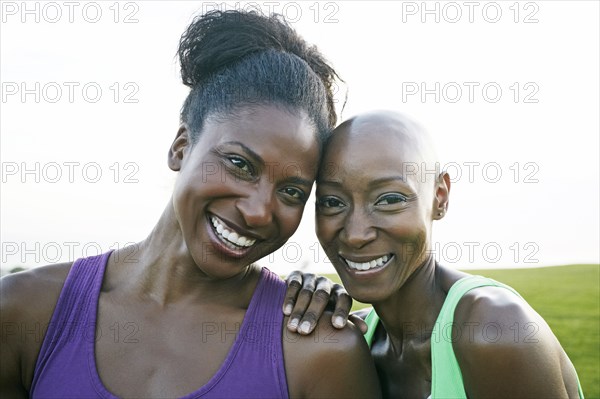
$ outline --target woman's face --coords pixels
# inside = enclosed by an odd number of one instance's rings
[[[316,221],[318,238],[352,297],[364,302],[375,302],[383,300],[399,289],[417,268],[427,260],[429,255],[432,213],[439,204],[434,193],[435,175],[421,180],[420,169],[423,165],[418,149],[403,132],[392,124],[374,121],[367,123],[355,123],[338,128],[328,146],[317,181],[317,204]]]
[[[231,116],[208,118],[196,143],[192,146],[185,130],[181,130],[173,144],[170,156],[170,168],[180,171],[174,190],[173,205],[188,251],[200,269],[209,277],[228,278],[240,273],[246,266],[280,248],[297,229],[315,178],[319,151],[314,129],[303,112],[297,116],[273,106],[257,106],[240,110]]]

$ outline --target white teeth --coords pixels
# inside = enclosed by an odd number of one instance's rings
[[[351,269],[359,270],[363,271],[371,269],[384,264],[390,259],[390,255],[385,255],[381,257],[367,262],[354,262],[344,258],[344,259]]]
[[[235,232],[229,230],[218,218],[213,216],[211,217],[211,221],[216,231],[221,238],[225,239],[227,244],[233,244],[239,247],[249,247],[253,245],[257,240],[244,236],[242,236]]]

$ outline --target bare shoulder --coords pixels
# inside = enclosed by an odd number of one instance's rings
[[[453,342],[454,350],[462,372],[467,394],[472,397],[487,396],[512,397],[578,397],[577,380],[573,366],[548,324],[526,301],[504,287],[480,287],[465,294],[456,307],[454,322],[457,328]]]
[[[20,321],[35,319],[43,319],[50,316],[57,301],[71,266],[73,262],[45,266],[5,276],[0,279],[0,290],[3,321],[13,319]]]
[[[20,389],[29,389],[36,359],[42,344],[46,328],[49,323],[59,296],[69,271],[73,263],[63,263],[38,268],[5,276],[0,279],[0,304],[1,334],[2,349],[1,354],[5,366],[0,377],[2,384],[3,392],[16,392]]]
[[[331,312],[325,312],[321,317],[314,332],[305,336],[290,332],[284,328],[283,335],[283,345],[287,378],[291,397],[380,397],[381,394],[374,365],[366,342],[360,331],[350,323],[344,329],[336,329],[330,324]]]

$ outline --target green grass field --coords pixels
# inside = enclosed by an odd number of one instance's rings
[[[525,269],[485,270],[467,270],[472,274],[477,274],[492,278],[509,285],[516,289],[541,316],[547,321],[575,366],[586,398],[600,398],[600,265],[569,265],[553,267]],[[353,309],[359,309],[368,305],[355,302]],[[330,279],[339,282],[337,275],[327,275]]]

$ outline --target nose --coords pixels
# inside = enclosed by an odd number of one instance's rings
[[[255,189],[246,195],[236,201],[236,207],[242,216],[245,222],[248,227],[263,227],[272,223],[275,204],[274,191],[267,187],[261,186],[263,187],[255,187]]]
[[[358,210],[354,209],[348,216],[345,221],[343,229],[340,236],[341,241],[349,247],[358,249],[363,247],[374,240],[375,240],[377,234],[375,228],[373,227],[368,213],[363,210]]]

